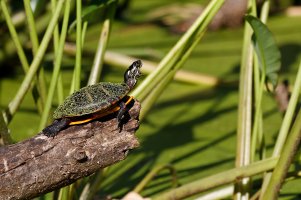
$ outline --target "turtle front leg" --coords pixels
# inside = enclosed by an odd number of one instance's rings
[[[120,133],[122,129],[122,120],[125,113],[128,109],[127,109],[126,105],[122,100],[119,105],[120,107],[120,108],[117,115],[118,125],[119,130],[120,128]]]
[[[66,127],[70,124],[71,120],[67,118],[63,118],[61,119],[55,120],[53,123],[42,130],[42,133],[48,137],[55,137],[58,133],[60,131]]]

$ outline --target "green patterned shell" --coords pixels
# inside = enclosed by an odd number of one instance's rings
[[[127,84],[123,83],[115,83],[103,82],[99,83],[85,87],[75,92],[71,95],[65,99],[65,100],[55,111],[53,115],[53,119],[59,119],[65,117],[73,117],[80,116],[97,112],[97,111],[104,110],[108,108],[119,100],[126,96],[130,89]]]

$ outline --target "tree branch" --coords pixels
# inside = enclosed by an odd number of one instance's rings
[[[61,132],[53,138],[41,134],[22,142],[13,145],[1,147],[0,150],[0,199],[29,199],[54,190],[70,184],[83,177],[88,176],[100,169],[125,159],[128,151],[139,146],[139,142],[133,133],[139,128],[139,122],[138,120],[140,108],[140,103],[136,101],[130,109],[128,119],[120,132],[115,114],[90,123],[81,125],[71,126]]]

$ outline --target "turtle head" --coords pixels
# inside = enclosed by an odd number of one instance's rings
[[[141,60],[136,60],[138,61],[135,61],[131,64],[127,70],[124,75],[124,82],[132,89],[135,85],[138,79],[141,75],[140,68],[142,67],[142,63]]]

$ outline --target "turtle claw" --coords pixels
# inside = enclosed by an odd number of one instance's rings
[[[123,127],[123,123],[122,122],[118,122],[118,124],[119,134],[121,132]]]

